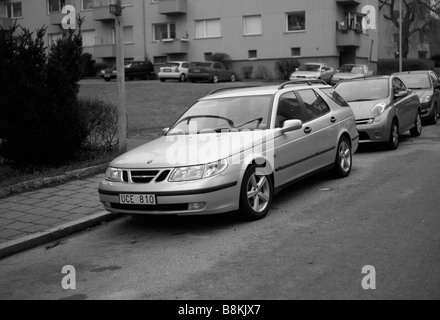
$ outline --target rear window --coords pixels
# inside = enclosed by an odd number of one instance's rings
[[[320,90],[324,93],[330,98],[337,104],[342,107],[349,107],[348,103],[346,102],[344,98],[340,95],[332,88],[321,88]]]
[[[168,67],[172,67],[179,66],[179,64],[177,63],[167,63],[163,66]]]

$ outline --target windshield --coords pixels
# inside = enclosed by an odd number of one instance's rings
[[[207,62],[195,62],[197,63],[193,63],[192,66],[208,67],[212,66],[211,65],[211,63]]]
[[[309,64],[301,66],[300,66],[298,70],[301,71],[312,71],[314,72],[319,71],[320,67],[320,65],[316,65]]]
[[[385,99],[389,96],[389,79],[375,79],[373,80],[354,81],[346,82],[340,82],[335,88],[336,92],[338,92],[347,102],[366,101]]]
[[[173,126],[170,130],[167,135],[203,133],[224,132],[264,129],[268,127],[269,116],[272,96],[252,96],[248,97],[238,97],[207,100],[202,100],[193,105]]]
[[[407,88],[412,89],[429,89],[432,87],[431,86],[428,75],[426,74],[409,74],[401,75],[399,74],[398,76],[404,83]]]
[[[179,66],[179,63],[168,62],[163,66],[166,67],[174,67]]]
[[[339,72],[344,73],[360,74],[364,74],[363,67],[359,66],[349,65],[345,65],[340,68]]]

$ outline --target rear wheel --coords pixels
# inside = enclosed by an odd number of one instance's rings
[[[433,115],[431,119],[431,124],[435,125],[436,123],[437,125],[438,119],[438,108],[436,103],[434,106]]]
[[[420,112],[417,112],[417,114],[414,125],[414,128],[410,130],[410,132],[413,137],[417,137],[421,135],[422,131],[422,122]]]
[[[179,82],[186,82],[186,78],[185,74],[181,74],[179,80]]]
[[[398,148],[399,144],[399,128],[398,123],[396,119],[394,119],[391,126],[390,136],[388,141],[387,144],[388,149],[392,150],[396,150]]]
[[[167,80],[163,78],[160,79],[161,82],[165,82]]]
[[[213,84],[214,83],[218,83],[219,79],[217,75],[214,75],[212,79]]]
[[[336,177],[342,178],[346,177],[350,174],[352,167],[352,151],[350,142],[348,138],[343,136],[339,141],[333,170]]]
[[[231,83],[232,82],[235,82],[236,81],[236,77],[235,74],[232,74],[230,78]]]
[[[261,219],[265,217],[271,206],[273,197],[273,184],[271,176],[258,174],[256,170],[257,166],[252,164],[247,170],[244,176],[240,193],[240,213],[246,220],[253,221]]]

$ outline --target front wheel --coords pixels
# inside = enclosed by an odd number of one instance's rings
[[[414,125],[414,129],[413,127],[410,131],[411,136],[416,137],[420,136],[422,132],[422,122],[420,112],[417,112],[417,114]]]
[[[398,148],[399,144],[399,130],[398,123],[396,119],[394,119],[391,126],[390,136],[388,141],[387,144],[388,149],[392,150],[396,150]]]
[[[257,172],[257,165],[253,165],[248,168],[244,176],[240,193],[240,213],[247,221],[253,221],[261,219],[265,217],[271,206],[273,197],[273,183],[270,175],[262,175]]]
[[[435,125],[436,123],[437,125],[438,119],[438,111],[437,104],[435,104],[434,107],[433,114],[431,120],[431,124]]]
[[[334,173],[336,177],[341,178],[347,177],[350,173],[352,169],[352,151],[350,141],[345,137],[341,137],[338,144],[336,156],[334,166]]]

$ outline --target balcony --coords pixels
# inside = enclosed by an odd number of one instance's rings
[[[4,29],[10,29],[14,24],[16,20],[14,19],[0,18],[0,27]]]
[[[159,52],[162,54],[177,54],[188,53],[188,40],[186,39],[163,39],[159,44]]]
[[[60,12],[51,12],[50,15],[49,20],[50,18],[50,24],[53,25],[61,25],[62,23],[63,18],[67,15]]]
[[[356,30],[349,29],[345,31],[339,31],[339,29],[336,33],[336,45],[339,47],[359,47],[361,46],[362,34],[357,32],[354,31]]]
[[[104,44],[102,45],[95,45],[94,48],[94,56],[98,58],[109,58],[116,57],[116,48],[115,44]]]
[[[160,14],[169,15],[177,15],[186,14],[187,12],[187,1],[185,0],[160,0],[158,4],[158,10]]]
[[[107,21],[114,20],[115,18],[115,16],[110,13],[109,5],[105,5],[107,6],[99,6],[94,8],[93,11],[93,20],[98,21]]]

